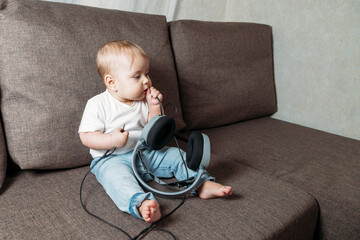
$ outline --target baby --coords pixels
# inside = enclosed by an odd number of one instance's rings
[[[82,143],[90,149],[90,153],[94,159],[91,164],[93,174],[119,209],[148,222],[155,222],[161,218],[160,206],[151,192],[145,193],[138,183],[132,169],[132,156],[136,143],[140,139],[142,129],[151,118],[161,113],[158,98],[161,102],[164,96],[153,86],[149,76],[149,60],[142,48],[128,41],[113,41],[104,45],[98,52],[96,61],[99,73],[106,87],[106,91],[89,99],[85,108],[79,128],[79,135]],[[170,178],[174,177],[181,181],[196,175],[196,172],[190,169],[186,169],[177,148],[166,147],[157,151],[146,150],[143,154],[149,161],[148,167],[151,172],[158,177]],[[232,188],[215,182],[213,178],[206,171],[197,190],[200,198],[207,199],[218,197],[228,196],[232,194]],[[108,150],[116,148],[114,152],[96,164],[102,155]],[[140,167],[139,172],[143,179],[147,181],[151,179],[146,172],[142,172]],[[181,150],[181,154],[187,154]]]

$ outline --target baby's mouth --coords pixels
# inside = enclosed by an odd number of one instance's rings
[[[142,92],[145,94],[146,94],[148,89],[146,89]]]

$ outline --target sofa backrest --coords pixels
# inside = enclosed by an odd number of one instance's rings
[[[177,84],[175,67],[169,39],[168,26],[165,17],[94,8],[60,3],[26,0],[0,0],[0,72],[1,110],[9,155],[13,161],[23,169],[48,169],[69,168],[88,164],[90,160],[89,150],[81,144],[77,131],[86,102],[91,97],[105,90],[104,86],[97,72],[95,61],[97,51],[105,43],[113,40],[126,39],[134,42],[144,48],[150,59],[150,75],[153,83],[165,96],[164,102],[170,102],[175,104],[179,110],[176,120],[176,125],[178,130],[185,127],[182,117]]]
[[[164,102],[170,102],[176,105],[178,110],[176,121],[177,130],[186,129],[198,129],[225,125],[274,113],[277,108],[274,82],[271,26],[249,23],[221,23],[184,20],[170,23],[168,27],[165,17],[50,2],[27,0],[0,0],[0,75],[1,113],[8,154],[13,161],[23,169],[52,169],[78,167],[87,164],[91,161],[87,148],[80,143],[77,131],[86,102],[91,97],[105,89],[96,69],[95,58],[98,49],[105,43],[112,40],[125,39],[132,41],[143,47],[150,57],[150,73],[153,83],[165,96]],[[6,168],[6,152],[0,135],[0,146],[3,150],[0,155],[0,181]],[[176,77],[175,58],[178,78]],[[170,30],[171,44],[169,38]]]
[[[272,31],[270,26],[261,24],[247,23],[206,22],[187,20],[183,20],[170,23],[170,31],[172,44],[177,70],[183,114],[188,129],[201,129],[220,126],[272,114],[277,111],[273,66],[272,41]]]

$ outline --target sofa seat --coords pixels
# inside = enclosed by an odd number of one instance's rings
[[[317,222],[318,206],[316,202],[310,195],[296,187],[231,159],[224,159],[214,155],[209,171],[221,182],[233,186],[234,194],[231,198],[216,199],[209,201],[194,197],[190,197],[180,209],[159,225],[169,230],[180,239],[311,239]],[[89,215],[82,208],[79,201],[79,187],[84,174],[88,171],[88,166],[69,170],[43,171],[20,171],[9,174],[5,185],[1,191],[1,209],[0,234],[4,239],[126,239],[126,236]],[[118,210],[91,173],[85,181],[83,192],[84,203],[90,211],[117,225],[127,231],[133,237],[149,225],[144,222]],[[163,213],[167,213],[180,203],[180,200],[158,199]],[[150,239],[167,239],[171,238],[168,234],[158,231],[153,231],[146,236]]]
[[[343,237],[340,239],[357,239],[360,235],[360,192],[359,188],[360,180],[359,164],[360,148],[360,142],[353,139],[346,138],[267,117],[226,126],[204,130],[211,140],[212,151],[222,158],[247,165],[292,184],[298,188],[311,194],[319,202],[320,208],[319,224],[316,233],[317,238],[322,239],[327,235],[326,239],[337,239],[336,235]],[[181,137],[185,138],[189,133],[183,133]]]

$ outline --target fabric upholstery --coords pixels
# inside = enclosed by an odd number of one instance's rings
[[[7,166],[7,154],[4,137],[3,135],[3,131],[2,127],[1,122],[0,120],[0,188],[1,188],[4,182],[6,174]]]
[[[158,225],[170,231],[179,239],[307,239],[311,239],[316,223],[318,209],[316,201],[308,194],[283,181],[257,171],[238,162],[230,162],[213,155],[209,170],[220,182],[233,186],[234,193],[233,197],[208,200],[203,200],[197,197],[190,197],[181,208],[163,222]],[[9,178],[11,185],[1,196],[0,213],[1,211],[0,234],[4,239],[38,239],[40,235],[42,239],[127,239],[121,232],[110,227],[87,214],[82,208],[79,201],[79,185],[88,167],[78,169],[36,172],[32,171],[23,171]],[[84,183],[83,194],[83,201],[88,210],[124,229],[133,237],[150,224],[119,211],[92,174],[90,174]],[[157,198],[160,204],[162,213],[166,214],[176,207],[182,200],[177,199],[163,199]],[[171,239],[171,235],[158,231],[152,231],[143,239]]]
[[[154,86],[160,90],[165,97],[164,102],[171,102],[177,106],[178,110],[176,125],[178,130],[185,127],[182,117],[177,87],[176,74],[168,34],[168,27],[165,17],[93,8],[75,5],[27,0],[10,0],[3,1],[0,16],[1,21],[0,28],[0,48],[1,105],[4,127],[6,133],[9,153],[13,161],[23,169],[48,169],[69,168],[89,163],[90,157],[87,148],[82,146],[77,131],[86,102],[91,97],[105,90],[103,83],[97,72],[95,61],[97,50],[108,41],[126,39],[134,42],[141,46],[148,53],[150,60],[151,76]]]
[[[217,23],[190,21],[177,21],[169,24],[177,66],[177,71],[185,119],[189,129],[213,127],[202,131],[210,137],[212,154],[209,171],[219,182],[233,187],[232,197],[205,200],[192,197],[173,215],[158,225],[169,230],[182,239],[314,239],[359,239],[360,200],[359,187],[359,142],[266,117],[258,118],[276,112],[276,103],[272,62],[271,27],[259,24],[243,23]],[[186,128],[181,113],[175,69],[168,36],[168,26],[164,17],[29,0],[0,0],[0,77],[1,113],[9,155],[0,131],[0,179],[5,176],[7,155],[23,169],[42,169],[71,168],[89,163],[89,150],[82,146],[76,132],[86,100],[105,89],[96,72],[94,60],[97,49],[107,41],[125,38],[140,44],[150,56],[152,81],[165,94],[165,100],[176,104],[179,112],[176,125],[179,129]],[[0,190],[0,237],[6,239],[122,239],[124,235],[85,213],[79,202],[79,185],[88,167],[49,171],[19,170],[8,160],[7,178]],[[118,210],[91,173],[84,186],[83,200],[89,210],[126,230],[133,236],[149,225]],[[171,211],[181,200],[158,199],[163,213]],[[159,231],[153,231],[146,236],[150,239],[169,239],[169,235]],[[187,139],[189,132],[181,132],[182,139]],[[180,145],[185,149],[186,143],[180,140]],[[256,118],[250,121],[236,122]]]
[[[315,239],[336,239],[340,236],[344,239],[359,239],[360,233],[360,191],[359,187],[360,179],[359,165],[360,147],[360,141],[331,134],[266,117],[228,126],[204,130],[211,140],[212,152],[219,154],[222,158],[247,165],[290,183],[310,193],[320,204],[320,216]]]
[[[184,117],[188,129],[195,129],[219,126],[271,114],[277,111],[274,81],[272,46],[272,32],[271,27],[267,25],[248,23],[232,23],[206,22],[187,20],[174,22],[170,24],[171,39],[176,63]]]

